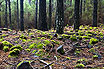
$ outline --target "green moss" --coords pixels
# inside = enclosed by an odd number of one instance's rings
[[[19,49],[21,52],[23,48],[22,49],[21,45],[16,45],[18,46],[14,46],[10,48],[10,50],[17,49]]]
[[[35,53],[36,51],[37,50],[33,50],[32,53]]]
[[[36,48],[34,47],[38,44],[34,43],[30,45],[29,48],[29,49]]]
[[[60,44],[60,42],[59,41],[51,40],[52,42],[56,44]]]
[[[25,61],[26,62],[29,62],[30,65],[31,61],[29,61],[25,60],[23,61],[22,61],[17,65],[16,69],[18,69],[19,66]]]
[[[82,64],[78,64],[74,67],[79,68],[84,68],[86,66]]]
[[[28,52],[32,51],[29,49],[28,49],[24,49]]]
[[[82,59],[77,60],[77,64],[78,63],[85,61],[88,61],[84,58]]]
[[[9,35],[3,34],[2,33],[2,37],[5,37]]]
[[[27,39],[27,36],[26,36],[22,34],[20,37],[22,39]]]
[[[41,49],[44,47],[42,46],[47,46],[45,44],[41,43],[39,43],[36,48]]]
[[[70,60],[70,57],[66,57],[66,59]]]
[[[70,38],[70,36],[66,34],[62,34],[62,37],[65,38]]]
[[[18,42],[19,41],[15,41],[16,45]]]
[[[22,39],[22,42],[26,42],[26,39]]]
[[[43,39],[47,39],[44,37],[40,38]]]
[[[95,49],[93,48],[92,48],[88,51],[94,53],[95,53]]]
[[[98,59],[98,55],[94,55],[93,58],[94,59]]]
[[[71,36],[70,39],[72,41],[77,41],[77,38],[75,36]]]
[[[29,33],[29,36],[33,35],[35,33]]]
[[[40,56],[41,57],[45,54],[43,49],[39,49],[39,51],[35,53],[36,56]]]
[[[18,56],[20,52],[20,50],[18,49],[13,49],[13,50],[9,52],[9,56],[7,57],[18,57]]]
[[[44,42],[43,40],[44,44],[48,45],[48,44],[52,43],[48,40],[44,40]]]
[[[90,39],[89,38],[88,36],[82,36],[82,38],[86,39]]]
[[[9,46],[9,48],[13,46],[10,42],[6,41],[1,42],[3,43],[3,46]]]
[[[4,52],[8,52],[9,51],[9,47],[8,46],[4,46],[3,49]]]
[[[98,42],[98,40],[94,38],[91,38],[89,44],[94,44]]]
[[[41,37],[37,37],[37,39],[41,39]]]
[[[80,40],[82,40],[82,36],[78,36],[76,37]]]

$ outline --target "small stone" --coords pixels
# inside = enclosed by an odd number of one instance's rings
[[[63,47],[63,45],[61,45],[57,48],[57,52],[61,54],[61,55],[65,54]]]
[[[29,63],[30,62],[25,61],[23,62],[22,62],[17,65],[17,69],[33,69]]]

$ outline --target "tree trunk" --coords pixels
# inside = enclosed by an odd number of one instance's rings
[[[82,17],[82,4],[83,0],[81,0],[80,5],[80,17]]]
[[[18,0],[17,1],[17,27],[19,31],[19,9],[18,4]]]
[[[38,25],[39,28],[37,29],[44,31],[49,30],[47,29],[47,25],[46,18],[47,18],[46,13],[46,0],[40,0],[39,3],[39,27]]]
[[[61,34],[65,33],[64,32],[64,26],[63,28],[64,24],[64,11],[63,7],[64,9],[63,4],[64,6],[63,0],[57,0],[57,6],[56,19],[56,33]]]
[[[24,31],[24,11],[23,4],[23,0],[20,0],[20,17],[21,29],[19,30]]]
[[[5,7],[6,5],[5,12],[5,28],[8,28],[7,22],[8,24],[7,15],[7,0],[5,0]]]
[[[84,6],[83,10],[85,13],[85,11],[86,5],[85,7],[86,3],[86,0],[84,0]]]
[[[52,13],[52,7],[51,0],[49,0],[49,29],[51,29],[52,19],[51,21]]]
[[[98,1],[96,0],[94,0],[94,4],[93,15],[93,25],[91,26],[96,27],[97,27],[97,7]]]
[[[1,27],[1,13],[0,15],[0,29]],[[1,4],[0,6],[0,13],[1,11]]]
[[[80,24],[79,19],[79,10],[80,0],[75,0],[75,4],[74,15],[74,30],[79,29]]]
[[[70,8],[72,5],[72,0],[70,0]]]
[[[35,29],[37,29],[37,22],[38,16],[37,18],[38,12],[38,0],[36,0],[36,7],[35,18]]]
[[[12,29],[11,17],[11,4],[10,0],[8,0],[9,8],[9,19],[10,29]]]

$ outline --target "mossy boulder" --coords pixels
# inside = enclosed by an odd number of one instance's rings
[[[13,50],[9,52],[9,56],[7,57],[18,57],[19,53],[20,55],[20,50],[18,49],[13,49]]]
[[[91,38],[89,44],[94,44],[98,42],[98,40],[94,38]]]
[[[2,42],[3,46],[9,46],[9,48],[13,46],[10,42],[6,41],[4,41]]]
[[[9,47],[8,46],[4,46],[3,49],[4,52],[8,52],[9,51]]]
[[[78,64],[74,67],[79,68],[84,68],[86,66],[83,64]]]
[[[62,34],[62,37],[67,39],[71,37],[70,36],[66,34]]]
[[[19,45],[15,46],[14,46],[10,48],[10,50],[17,49],[19,49],[21,51],[23,48]]]
[[[22,61],[18,64],[16,69],[33,69],[31,66],[29,61]]]
[[[77,41],[77,37],[73,36],[71,36],[70,39],[72,41]]]

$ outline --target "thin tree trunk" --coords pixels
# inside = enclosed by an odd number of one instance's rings
[[[96,0],[94,0],[94,4],[93,15],[93,25],[91,26],[96,27],[97,27],[97,7],[98,1]]]
[[[64,32],[64,26],[63,28],[64,24],[64,5],[63,0],[57,0],[57,7],[56,20],[56,33],[61,34],[65,33]]]
[[[80,17],[82,17],[82,4],[83,0],[81,0],[80,3]]]
[[[79,19],[80,15],[79,17],[79,10],[80,0],[75,0],[75,4],[74,15],[74,22],[75,20],[74,25],[74,30],[79,29],[80,24]]]
[[[20,17],[21,29],[19,30],[24,31],[24,14],[23,1],[25,0],[20,0]]]
[[[10,29],[12,29],[11,17],[11,4],[10,0],[8,0],[9,8],[9,19]]]
[[[5,10],[5,28],[8,28],[7,23],[8,23],[7,16],[7,0],[5,0],[5,7],[6,5]]]
[[[72,5],[72,0],[70,0],[70,8]]]
[[[36,0],[36,8],[35,19],[35,29],[37,29],[37,22],[38,16],[37,18],[38,12],[38,0]]]
[[[52,21],[51,19],[52,15],[52,7],[51,0],[49,0],[49,29],[51,29],[51,25]]]
[[[19,9],[18,4],[18,0],[17,1],[17,27],[19,31]]]
[[[47,25],[46,18],[47,20],[46,11],[46,0],[40,0],[39,3],[39,27],[38,25],[39,28],[37,29],[44,31],[48,30]]]
[[[84,6],[83,10],[85,13],[85,11],[86,5],[85,7],[86,3],[86,0],[84,0]]]
[[[0,15],[0,29],[1,27],[1,13]],[[0,5],[0,13],[1,11],[1,3]]]

